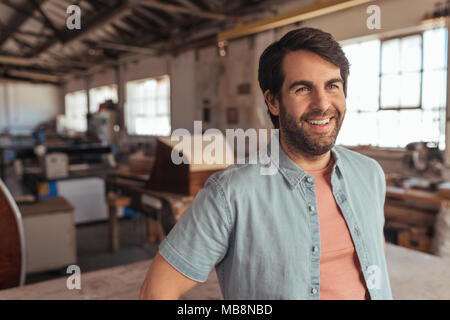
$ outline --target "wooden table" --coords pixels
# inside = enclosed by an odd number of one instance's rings
[[[119,250],[119,240],[118,221],[116,211],[117,207],[129,207],[147,215],[149,228],[149,242],[159,242],[170,230],[176,222],[184,210],[189,207],[194,197],[171,193],[154,191],[146,189],[146,180],[138,176],[126,175],[122,172],[107,176],[105,180],[108,207],[109,207],[109,231],[111,247],[112,252]],[[153,239],[153,230],[156,226],[162,229],[159,236]]]
[[[50,300],[96,299],[117,300],[121,299],[128,300],[138,299],[141,286],[151,261],[147,260],[136,263],[97,271],[81,274],[81,290],[67,290],[66,285],[66,277],[16,288],[0,291],[0,299],[27,299]],[[394,299],[450,299],[450,259],[437,257],[387,243],[387,258],[391,284]],[[222,299],[216,274],[213,270],[206,282],[198,285],[184,295],[182,299],[193,300],[201,299],[208,300]]]

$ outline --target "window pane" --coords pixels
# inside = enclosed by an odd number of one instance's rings
[[[424,70],[429,71],[432,69],[441,69],[446,68],[447,64],[447,29],[438,29],[436,30],[429,30],[424,32]]]
[[[155,80],[147,80],[149,81],[145,81],[143,87],[144,95],[146,99],[153,99],[156,97],[157,81]]]
[[[169,84],[165,79],[161,81],[158,81],[157,92],[157,96],[160,98],[164,97],[164,98],[169,96]]]
[[[435,108],[444,107],[446,103],[447,79],[446,71],[424,71],[423,89],[422,106],[425,109],[430,109]]]
[[[341,129],[337,140],[337,144],[350,145],[363,145],[374,144],[374,142],[378,140],[378,123],[377,112],[347,112]]]
[[[381,107],[400,107],[400,91],[399,89],[401,85],[401,77],[397,75],[390,75],[388,76],[383,76],[381,79]]]
[[[397,129],[395,138],[397,146],[403,147],[407,145],[408,143],[416,141],[423,141],[422,126],[422,111],[417,109],[418,110],[403,110],[398,113],[399,117],[399,126]]]
[[[350,75],[348,80],[347,109],[357,111],[357,110],[370,111],[374,111],[378,110],[379,100],[378,102],[379,94],[379,79],[378,75],[373,77],[362,77],[358,78],[357,76]]]
[[[421,36],[417,35],[408,37],[402,39],[401,44],[401,72],[419,71],[421,70],[422,58],[422,41]]]
[[[169,92],[170,80],[168,76],[158,78],[136,81],[127,83],[127,102],[126,106],[127,112],[127,129],[129,134],[148,135],[170,135],[171,130],[170,121],[170,96]]]
[[[393,40],[386,41],[382,43],[382,74],[394,74],[400,71],[400,39],[395,39]]]
[[[401,107],[418,107],[420,104],[420,93],[421,77],[421,73],[409,73],[401,75]]]
[[[117,91],[117,87],[116,85],[112,85],[110,86],[105,86],[94,88],[89,90],[90,108],[90,112],[93,113],[98,111],[99,109],[99,105],[103,103],[107,100],[111,100],[115,103],[119,102],[118,101]]]
[[[385,110],[379,112],[379,134],[380,138],[379,141],[379,145],[389,147],[398,147],[400,138],[399,128],[400,124],[400,112],[391,110]]]
[[[86,91],[83,90],[70,93],[65,96],[65,105],[66,123],[66,127],[71,130],[79,132],[83,132],[87,130],[87,121],[86,117],[87,111],[87,102]]]
[[[347,89],[347,108],[350,110],[355,110],[374,111],[378,109],[379,81],[379,56],[380,40],[374,40],[359,44],[355,44],[344,46],[343,49],[351,66]]]
[[[441,120],[441,110],[424,110],[423,113],[423,119],[422,124],[420,129],[421,133],[422,140],[425,141],[440,142],[441,138],[441,133],[445,136],[445,122],[444,125],[444,129],[441,125],[442,120],[446,119],[443,116]]]
[[[164,115],[168,113],[168,108],[167,99],[161,98],[159,99],[157,99],[157,114],[160,115]]]

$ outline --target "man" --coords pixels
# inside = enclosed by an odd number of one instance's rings
[[[392,299],[383,246],[385,179],[382,169],[374,160],[334,144],[345,115],[346,105],[345,101],[349,64],[339,44],[327,33],[311,28],[301,28],[290,32],[267,48],[261,56],[259,66],[259,82],[273,123],[280,133],[273,136],[269,144],[280,142],[277,174],[273,175],[260,175],[259,164],[233,165],[211,177],[167,237],[161,244],[141,290],[141,298],[162,299],[177,299],[197,283],[206,281],[209,273],[215,266],[224,299]]]

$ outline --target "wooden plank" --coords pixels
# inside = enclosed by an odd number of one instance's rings
[[[217,38],[218,42],[229,40],[281,27],[325,15],[374,1],[372,0],[331,0],[326,2],[317,2],[307,6],[304,6],[298,9],[266,18],[244,24],[238,24],[233,28],[218,33]]]
[[[133,300],[138,299],[141,286],[152,260],[145,260],[136,263],[90,272],[81,272],[81,290],[68,290],[66,286],[67,277],[42,282],[25,286],[0,291],[0,300],[95,300],[99,299],[108,300]],[[450,299],[450,258],[443,258],[387,243],[386,247],[387,251],[386,257],[392,291],[394,299]],[[216,272],[212,271],[207,281],[196,286],[182,297],[182,299],[193,300],[215,300],[222,299]]]
[[[68,290],[66,285],[67,277],[69,276],[6,290],[0,291],[0,300],[8,299],[21,300],[130,300],[135,300],[139,298],[140,289],[152,260],[146,260],[112,268],[89,272],[84,272],[81,270],[81,290]],[[218,300],[222,298],[216,272],[213,270],[205,283],[201,283],[181,297],[182,299],[191,300],[203,299],[212,300]]]
[[[401,188],[391,186],[387,186],[386,191],[386,197],[390,197],[394,198],[414,200],[422,201],[428,203],[440,205],[447,200],[433,192],[422,191],[416,190],[408,190]]]
[[[2,187],[0,189],[0,268],[0,290],[3,289],[13,287],[19,285],[20,281],[21,261],[21,254],[20,237],[18,228],[13,209],[10,205],[7,198],[3,193]]]
[[[435,215],[424,212],[419,210],[415,210],[410,208],[406,208],[398,206],[394,206],[386,204],[384,208],[385,214],[386,219],[390,219],[407,224],[416,226],[420,226],[433,227],[436,219]]]

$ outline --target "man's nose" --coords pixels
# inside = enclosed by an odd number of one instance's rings
[[[323,111],[326,111],[331,105],[329,98],[325,90],[315,90],[313,95],[312,106],[315,109],[319,109]]]

